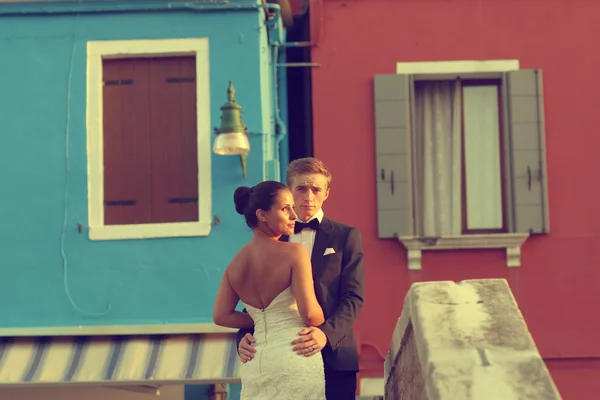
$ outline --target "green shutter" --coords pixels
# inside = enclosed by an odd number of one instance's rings
[[[507,73],[508,132],[509,136],[511,165],[509,169],[512,187],[512,225],[515,232],[536,234],[549,232],[549,223],[545,142],[544,108],[541,70],[518,70]]]
[[[378,238],[394,238],[400,236],[412,236],[413,232],[411,176],[411,151],[409,121],[410,75],[376,75],[374,80],[375,112],[376,160],[377,167],[376,172],[378,215]]]

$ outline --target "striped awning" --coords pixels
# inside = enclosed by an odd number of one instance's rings
[[[0,337],[0,388],[5,386],[87,384],[107,386],[122,384],[133,385],[140,384],[144,385],[214,383],[230,383],[239,382],[239,372],[240,364],[236,349],[235,334],[221,334],[167,335],[106,337],[94,336],[66,337]]]

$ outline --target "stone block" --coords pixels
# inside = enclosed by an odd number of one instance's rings
[[[414,283],[406,296],[402,313],[397,322],[392,341],[385,363],[385,399],[392,400],[556,400],[561,398],[530,333],[506,280],[502,279],[465,280],[459,283],[447,281]]]

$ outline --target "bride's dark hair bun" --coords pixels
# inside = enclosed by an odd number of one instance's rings
[[[258,227],[258,219],[255,212],[260,209],[266,211],[270,210],[276,200],[278,193],[282,190],[289,190],[288,186],[276,181],[264,181],[251,188],[246,186],[242,186],[237,188],[234,193],[234,200],[236,212],[244,216],[248,226],[252,229]]]
[[[252,188],[245,186],[241,186],[236,189],[234,193],[234,200],[236,212],[241,215],[244,215],[249,203],[251,194],[252,192]]]

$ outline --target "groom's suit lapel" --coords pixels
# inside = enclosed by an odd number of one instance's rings
[[[313,279],[317,279],[316,278],[322,267],[321,262],[324,256],[325,249],[326,249],[330,241],[332,234],[332,229],[333,225],[325,216],[321,222],[320,229],[316,233],[315,240],[311,257],[311,262],[313,274]],[[289,242],[289,236],[280,236],[280,241]]]

